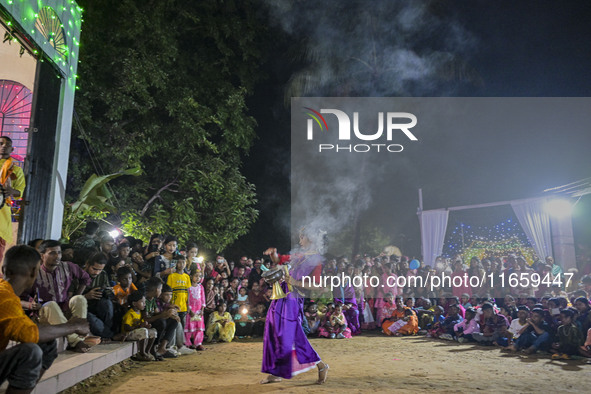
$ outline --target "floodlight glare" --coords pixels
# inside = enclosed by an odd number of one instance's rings
[[[551,216],[558,218],[564,218],[572,214],[573,205],[570,201],[563,199],[554,199],[545,203],[544,208],[547,213]]]
[[[120,231],[117,229],[113,230],[108,232],[109,234],[112,238],[116,238],[120,235]]]

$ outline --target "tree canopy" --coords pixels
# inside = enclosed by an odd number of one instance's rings
[[[204,247],[220,250],[245,233],[257,217],[255,189],[240,173],[241,162],[254,141],[256,121],[248,113],[245,101],[258,79],[258,66],[262,60],[260,44],[263,28],[250,1],[110,0],[100,1],[80,0],[84,15],[80,52],[79,77],[75,106],[80,122],[74,127],[68,193],[75,195],[95,168],[80,141],[84,139],[93,153],[94,166],[106,173],[116,172],[124,168],[139,166],[143,171],[142,176],[121,178],[111,183],[124,229],[134,236],[145,239],[151,231],[175,234],[181,241],[196,240]]]

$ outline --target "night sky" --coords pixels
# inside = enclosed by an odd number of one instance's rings
[[[591,4],[587,1],[552,2],[548,1],[455,1],[451,2],[435,2],[435,10],[443,15],[440,20],[458,26],[468,41],[456,50],[480,78],[480,84],[454,81],[418,88],[422,81],[413,81],[402,95],[413,96],[502,97],[583,97],[591,95]],[[417,187],[423,188],[425,209],[499,201],[538,196],[547,188],[564,184],[591,176],[591,156],[587,152],[591,144],[591,132],[556,130],[556,134],[528,132],[520,136],[498,134],[481,140],[470,140],[469,136],[456,135],[436,158],[428,150],[414,149],[412,158],[400,166],[413,166],[414,175],[410,177],[406,171],[396,171],[385,188],[377,194],[376,206],[393,200],[391,215],[384,219],[383,211],[365,212],[367,220],[379,224],[408,255],[419,254],[420,240],[416,210],[418,204]],[[245,162],[244,171],[248,179],[256,185],[259,193],[260,218],[249,235],[241,238],[234,247],[256,253],[269,245],[276,245],[283,250],[289,248],[289,204],[290,112],[284,101],[285,86],[290,77],[306,65],[305,60],[293,61],[289,55],[305,36],[315,38],[320,45],[331,46],[334,35],[305,30],[306,21],[330,22],[332,2],[323,2],[321,6],[289,13],[292,26],[300,21],[303,27],[278,34],[270,49],[270,57],[261,70],[267,75],[250,100],[251,113],[257,119],[259,137]],[[575,241],[591,244],[591,236],[584,216],[575,218]],[[269,31],[276,33],[286,28],[280,21],[281,13],[271,11],[269,15]],[[439,164],[455,169],[453,175],[446,179],[429,173]],[[578,205],[580,213],[588,212],[589,198],[583,198]],[[454,46],[443,41],[439,44],[421,43],[416,45]],[[345,33],[353,36],[339,38],[355,40],[355,29]],[[325,96],[321,90],[309,95]],[[494,224],[494,215],[484,224]]]

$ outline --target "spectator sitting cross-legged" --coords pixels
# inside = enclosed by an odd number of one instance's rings
[[[509,346],[508,350],[517,351],[522,349],[529,354],[534,353],[538,350],[542,349],[543,350],[549,348],[551,344],[552,334],[549,324],[544,319],[544,310],[536,308],[531,311],[530,317],[527,321],[527,325],[522,333],[513,345]]]
[[[220,341],[229,342],[233,340],[236,331],[235,324],[230,313],[226,311],[226,305],[224,302],[220,302],[217,307],[217,310],[211,314],[206,330],[207,342],[213,342],[217,337]]]
[[[404,307],[403,300],[402,296],[396,296],[395,300],[395,304],[396,308],[394,309],[390,309],[390,315],[383,315],[383,323],[381,324],[383,333],[387,335],[392,335],[393,332],[388,328],[399,320],[404,318],[405,316],[404,312],[406,308]],[[388,295],[383,297],[387,300]]]
[[[39,311],[39,323],[53,325],[66,323],[71,316],[87,320],[87,300],[82,294],[87,286],[91,284],[91,279],[87,272],[72,262],[61,261],[61,245],[59,241],[51,240],[46,240],[40,246],[42,264],[32,290],[28,297],[37,297],[39,303],[43,305]],[[86,352],[90,349],[91,345],[84,342],[84,337],[72,332],[67,337],[69,348],[77,352]],[[69,295],[69,289],[75,279],[78,284],[73,295]]]
[[[464,320],[454,325],[454,336],[459,343],[467,342],[472,340],[472,334],[476,332],[480,332],[480,327],[476,318],[477,313],[474,308],[469,307],[466,311]]]
[[[471,337],[476,341],[482,344],[489,345],[498,344],[504,346],[508,345],[508,341],[506,338],[510,336],[509,332],[507,331],[509,324],[505,316],[496,313],[492,304],[486,301],[481,308],[482,313],[481,328],[481,332],[474,332]]]
[[[445,331],[439,335],[439,338],[447,340],[455,340],[454,334],[455,336],[454,328],[457,324],[461,323],[464,319],[462,318],[458,304],[454,304],[449,306],[447,315],[444,320],[441,324],[441,328]]]
[[[517,308],[517,318],[512,320],[508,331],[512,338],[512,342],[516,341],[525,329],[527,325],[527,320],[529,316],[530,311],[528,307],[524,305],[522,305]]]
[[[579,328],[574,321],[575,315],[573,310],[569,309],[565,309],[561,311],[561,324],[558,328],[557,333],[557,343],[552,345],[554,354],[553,354],[552,359],[570,359],[570,356],[579,354],[579,348],[584,341],[583,335]]]
[[[113,294],[108,275],[104,269],[107,263],[107,258],[102,252],[95,252],[87,261],[85,265],[85,270],[91,278],[92,282],[84,291],[84,295],[87,300],[88,307],[87,318],[89,322],[91,332],[95,335],[105,338],[114,338],[113,328],[114,308],[112,300]]]

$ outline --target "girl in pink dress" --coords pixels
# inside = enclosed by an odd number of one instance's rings
[[[339,338],[337,339],[352,338],[351,330],[348,326],[346,318],[343,312],[343,308],[342,304],[336,304],[333,310],[330,313],[327,309],[326,324],[320,326],[318,330],[318,336],[332,339]]]
[[[201,284],[202,278],[201,271],[198,270],[191,273],[191,286],[188,290],[189,296],[189,312],[186,317],[185,330],[185,344],[193,349],[200,350],[204,350],[202,344],[204,336],[205,325],[203,312],[205,307],[205,294],[203,286]]]

